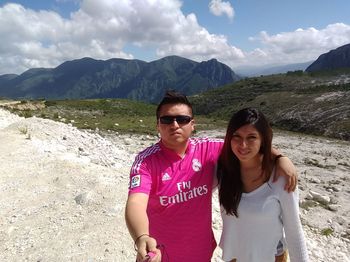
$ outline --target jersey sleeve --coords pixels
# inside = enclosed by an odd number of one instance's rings
[[[291,261],[305,262],[309,261],[304,235],[301,223],[299,216],[299,198],[298,189],[291,193],[289,193],[283,189],[285,184],[285,179],[282,177],[280,177],[275,185],[279,191],[280,201],[282,212],[282,219],[286,237],[287,246],[289,253]]]
[[[130,171],[129,190],[129,194],[134,193],[144,193],[148,195],[150,194],[152,183],[152,176],[147,164],[147,159],[141,158],[139,154],[135,159]]]
[[[225,142],[221,139],[209,139],[209,143],[208,144],[212,160],[216,162],[217,161],[219,157],[223,146],[223,142]]]

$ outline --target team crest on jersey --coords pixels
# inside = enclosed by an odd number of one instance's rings
[[[195,172],[199,172],[201,170],[202,166],[202,165],[199,161],[198,159],[193,159],[192,162],[192,167]]]
[[[162,181],[167,181],[171,179],[170,175],[168,173],[164,173],[162,177]]]
[[[141,182],[141,177],[140,175],[136,175],[131,178],[130,188],[134,188],[140,186]]]

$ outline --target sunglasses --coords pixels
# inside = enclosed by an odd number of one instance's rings
[[[183,115],[179,115],[173,116],[167,115],[165,116],[161,116],[159,119],[159,120],[161,124],[165,124],[169,125],[173,123],[175,121],[179,124],[188,124],[192,119],[192,117],[191,116]]]

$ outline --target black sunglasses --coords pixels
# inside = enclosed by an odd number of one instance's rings
[[[171,115],[164,115],[166,116],[161,116],[159,119],[161,124],[167,124],[167,125],[171,124],[175,121],[179,124],[188,124],[192,119],[192,117],[191,116],[183,115],[169,116]]]

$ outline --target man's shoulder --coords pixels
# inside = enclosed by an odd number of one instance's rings
[[[154,156],[156,156],[160,152],[161,148],[158,141],[158,143],[148,147],[142,151],[137,154],[132,165],[130,174],[139,174],[139,171],[142,165],[145,164],[147,165],[147,163],[152,162]]]
[[[205,155],[215,160],[216,161],[221,151],[223,144],[223,140],[221,139],[205,137],[201,137],[199,138],[191,138],[190,142],[194,152],[200,153]]]
[[[194,137],[190,138],[190,143],[194,145],[199,144],[209,144],[214,143],[221,144],[225,141],[224,140],[219,138],[205,137]]]
[[[144,159],[150,157],[151,157],[159,152],[161,149],[159,142],[157,142],[157,143],[148,147],[137,154],[136,159]]]

